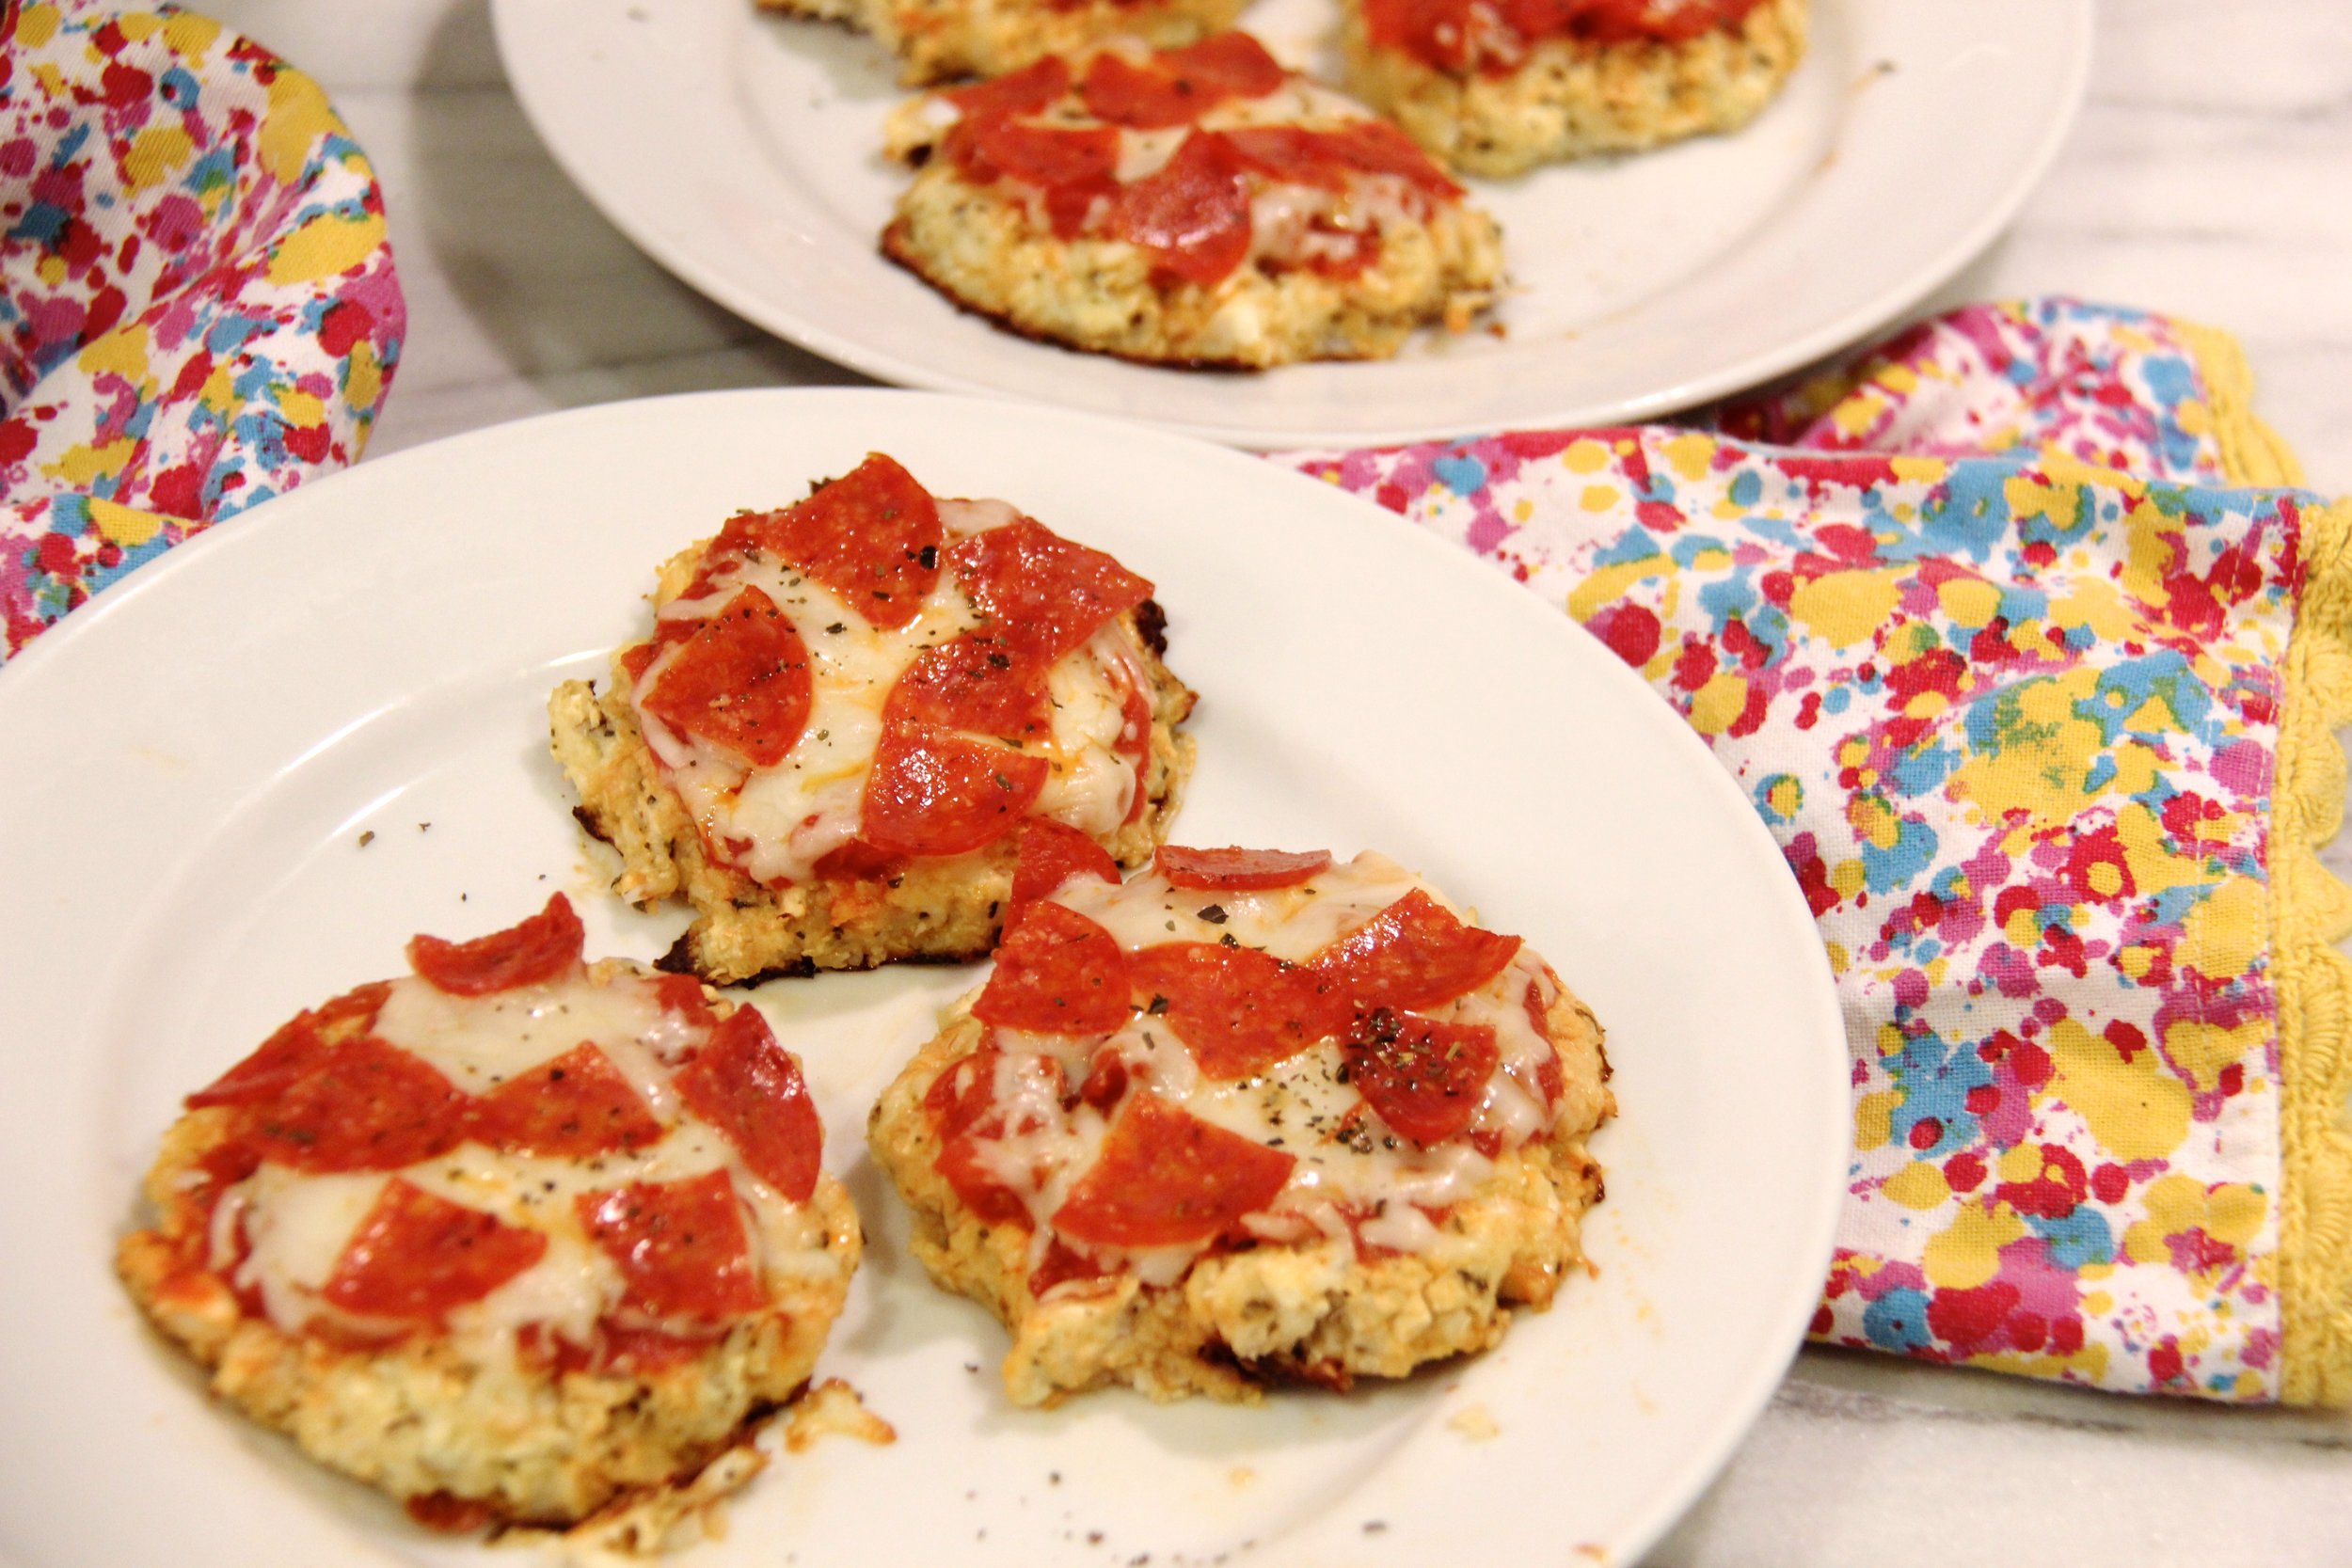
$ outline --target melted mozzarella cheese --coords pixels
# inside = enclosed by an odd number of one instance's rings
[[[1066,1201],[1072,1189],[1099,1155],[1108,1127],[1099,1112],[1083,1102],[1066,1113],[1061,1103],[1062,1073],[1038,1069],[1039,1058],[1007,1053],[997,1059],[992,1087],[993,1102],[1003,1115],[1004,1135],[978,1141],[975,1155],[988,1176],[1016,1193],[1034,1214],[1050,1214]]]
[[[264,1164],[236,1192],[245,1235],[251,1249],[233,1279],[238,1288],[258,1290],[271,1319],[281,1326],[298,1330],[316,1311],[316,1293],[328,1282],[351,1238],[390,1179],[383,1174],[305,1175]]]
[[[972,536],[1019,520],[1022,514],[1009,502],[997,499],[944,498],[934,500],[944,532],[951,541]]]
[[[1276,90],[1254,98],[1231,98],[1218,103],[1201,117],[1200,123],[1208,129],[1229,129],[1241,126],[1311,124],[1323,130],[1368,119],[1363,107],[1350,97],[1300,75],[1292,75]]]
[[[1120,184],[1130,184],[1154,174],[1168,163],[1190,132],[1190,126],[1178,126],[1150,129],[1121,128],[1118,139],[1118,157],[1114,177]]]
[[[699,1033],[684,1017],[663,1011],[651,989],[633,985],[598,985],[578,975],[478,998],[455,997],[417,977],[395,981],[372,1030],[376,1036],[419,1056],[469,1094],[483,1095],[589,1040],[597,1044],[659,1119],[674,1117],[675,1101],[664,1063],[677,1059]]]
[[[1075,879],[1057,893],[1056,898],[1102,924],[1130,951],[1156,943],[1182,941],[1218,942],[1230,938],[1240,945],[1260,948],[1288,961],[1300,963],[1418,887],[1438,897],[1427,885],[1390,859],[1368,851],[1324,871],[1301,885],[1253,892],[1178,888],[1154,870],[1120,885]]]
[[[1342,264],[1353,261],[1361,248],[1384,232],[1425,221],[1431,208],[1429,198],[1400,176],[1359,173],[1342,192],[1291,183],[1267,183],[1254,191],[1251,199],[1251,258],[1298,264],[1319,262]]]
[[[1105,626],[1076,657],[1060,660],[1048,674],[1052,731],[1048,747],[1049,773],[1033,810],[1100,838],[1114,832],[1127,820],[1139,785],[1136,768],[1122,750],[1128,743],[1125,691],[1143,689],[1146,683],[1117,630]]]
[[[1518,1144],[1541,1136],[1549,1124],[1554,1110],[1542,1097],[1538,1075],[1541,1063],[1557,1057],[1553,1046],[1536,1028],[1525,1006],[1526,991],[1532,983],[1547,1007],[1559,992],[1541,961],[1523,947],[1499,977],[1485,988],[1432,1014],[1448,1022],[1486,1024],[1495,1031],[1499,1060],[1498,1070],[1490,1080],[1472,1127],[1499,1135],[1506,1144]]]
[[[573,1227],[548,1231],[548,1246],[538,1262],[478,1300],[453,1310],[448,1321],[453,1337],[492,1349],[493,1358],[514,1343],[522,1326],[533,1323],[577,1345],[590,1344],[604,1308],[621,1295],[621,1274],[612,1259]]]

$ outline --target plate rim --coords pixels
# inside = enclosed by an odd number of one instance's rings
[[[1803,331],[1701,373],[1691,373],[1640,394],[1561,399],[1502,420],[1441,415],[1409,421],[1324,425],[1131,415],[1132,421],[1247,450],[1382,447],[1456,439],[1507,428],[1586,427],[1636,421],[1693,407],[1801,371],[1901,316],[1961,271],[2005,230],[2042,180],[2071,135],[2088,89],[2095,24],[2094,0],[2037,0],[2031,13],[2061,54],[2061,68],[2038,139],[2011,165],[1998,197],[1981,207],[1930,257]],[[687,286],[757,328],[847,371],[891,386],[1096,412],[1098,408],[1008,386],[956,369],[938,370],[845,334],[723,274],[637,211],[627,185],[563,135],[550,83],[520,43],[529,8],[546,0],[491,0],[493,32],[502,71],[543,150],[603,218],[632,245]],[[1876,7],[1891,0],[1811,0],[1816,6]],[[1297,366],[1293,370],[1375,369],[1394,361],[1363,361],[1355,366]],[[1143,366],[1136,369],[1174,375],[1198,373]],[[707,4],[750,6],[752,0],[703,0]]]
[[[493,450],[532,430],[562,425],[640,424],[641,411],[650,404],[672,411],[665,417],[690,419],[692,406],[766,403],[785,413],[817,404],[867,404],[895,417],[915,407],[950,421],[974,417],[992,423],[1014,417],[1074,425],[1098,440],[1138,441],[1169,449],[1171,455],[1249,472],[1252,482],[1325,497],[1534,622],[1588,647],[1595,677],[1640,693],[1645,723],[1696,764],[1692,775],[1726,805],[1725,819],[1752,852],[1780,863],[1779,849],[1731,776],[1703,742],[1636,673],[1560,610],[1533,597],[1457,547],[1360,499],[1274,464],[1197,439],[1080,410],[1015,408],[1001,401],[882,388],[792,388],[695,392],[548,412],[404,450],[372,464],[342,471],[277,499],[316,492],[306,505],[255,509],[262,522],[212,530],[110,587],[0,671],[0,729],[27,703],[42,701],[58,681],[72,681],[72,663],[92,641],[135,634],[138,616],[166,612],[190,567],[239,550],[267,550],[275,536],[381,470],[463,460],[450,454],[472,446]],[[1804,1033],[1813,1037],[1822,1081],[1816,1108],[1833,1133],[1814,1151],[1823,1167],[1813,1175],[1818,1195],[1792,1261],[1782,1301],[1758,1320],[1761,1338],[1783,1351],[1749,1359],[1741,1382],[1716,1403],[1701,1435],[1688,1444],[1615,1545],[1629,1560],[1651,1547],[1696,1501],[1752,1428],[1801,1347],[1835,1244],[1851,1135],[1844,1069],[1848,1060],[1841,1012],[1826,954],[1816,942],[1804,947],[1811,977]],[[1815,929],[1793,878],[1783,879],[1776,923]],[[0,800],[41,770],[0,755]],[[140,610],[161,592],[167,610]],[[22,955],[11,944],[0,957],[12,966]],[[133,633],[100,630],[133,619]],[[0,915],[0,929],[26,917]]]

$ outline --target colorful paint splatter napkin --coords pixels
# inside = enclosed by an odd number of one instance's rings
[[[1813,1327],[1820,1340],[2119,1389],[2309,1403],[2352,1403],[2352,1136],[2347,1137],[2346,962],[2329,945],[2352,922],[2352,904],[2312,853],[2340,819],[2346,774],[2330,729],[2352,715],[2352,508],[2295,490],[2292,460],[2248,413],[2243,362],[2218,335],[2139,312],[2047,301],[1958,311],[1792,391],[1727,407],[1708,427],[1530,433],[1379,451],[1279,456],[1458,541],[1565,609],[1644,675],[1707,738],[1779,840],[1828,946],[1849,1028],[1856,1146],[1835,1266]]]
[[[86,597],[193,532],[359,455],[397,360],[405,320],[373,170],[313,81],[195,13],[0,0],[0,608],[7,657]]]

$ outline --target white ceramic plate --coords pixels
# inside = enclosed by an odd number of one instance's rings
[[[871,1244],[820,1372],[849,1378],[900,1433],[891,1448],[836,1439],[780,1461],[732,1507],[730,1536],[686,1560],[719,1564],[1212,1562],[1423,1564],[1458,1560],[1558,1562],[1587,1544],[1619,1563],[1642,1550],[1705,1483],[1778,1381],[1815,1304],[1846,1168],[1845,1046],[1821,948],[1792,879],[1728,775],[1635,676],[1553,609],[1445,545],[1352,498],[1236,453],[1058,412],[863,388],[720,394],[590,409],[486,431],[368,464],[276,500],[107,592],[0,673],[0,817],[10,846],[0,940],[9,1092],[0,1099],[0,1560],[10,1566],[513,1560],[424,1535],[384,1501],[205,1401],[196,1376],[143,1330],[108,1267],[152,1147],[178,1104],[302,1006],[397,969],[410,933],[470,936],[509,923],[564,888],[588,917],[592,952],[658,955],[683,919],[631,913],[604,894],[545,745],[544,694],[641,626],[654,564],[739,505],[771,505],[884,446],[941,493],[1012,496],[1051,526],[1110,549],[1160,585],[1177,670],[1203,693],[1184,839],[1389,850],[1546,953],[1607,1022],[1622,1116],[1598,1140],[1609,1193],[1588,1230],[1596,1268],[1486,1357],[1346,1398],[1285,1393],[1260,1409],[1154,1405],[1119,1391],[1041,1415],[1009,1407],[993,1372],[1005,1338],[980,1309],[933,1291],[905,1253],[905,1221],[860,1143],[866,1108],[974,973],[933,969],[771,983],[755,998],[805,1063]]]
[[[1305,366],[1252,376],[1153,370],[1024,341],[962,313],[877,254],[877,238],[904,179],[880,158],[882,119],[901,95],[880,47],[841,28],[756,13],[750,0],[496,0],[497,37],[515,91],[557,160],[615,225],[682,279],[761,326],[887,382],[1073,405],[1251,447],[1359,445],[1485,431],[1644,419],[1748,387],[1830,352],[1886,322],[1958,269],[2006,223],[2058,147],[2083,89],[2090,32],[2090,0],[1817,0],[1814,48],[1780,100],[1743,133],[1475,187],[1503,223],[1518,293],[1501,312],[1508,336],[1424,337],[1390,363]],[[1337,15],[1329,0],[1262,0],[1243,19],[1292,63],[1318,62]]]

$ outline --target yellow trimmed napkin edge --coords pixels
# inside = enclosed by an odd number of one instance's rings
[[[2270,915],[2281,1079],[2282,1191],[2280,1196],[2280,1397],[2290,1404],[2352,1406],[2352,1132],[2345,1110],[2352,1088],[2352,963],[2334,946],[2352,927],[2352,893],[2322,865],[2317,853],[2342,823],[2348,768],[2334,732],[2352,719],[2352,502],[2337,501],[2303,513],[2304,590],[2290,640],[2272,808]],[[2189,326],[2185,335],[2198,363],[2225,473],[2234,483],[2299,485],[2302,470],[2289,448],[2251,409],[2252,375],[2235,340],[2213,328]]]
[[[2297,487],[2304,482],[2300,464],[2285,442],[2252,412],[2253,376],[2243,351],[2232,336],[2217,329],[2194,324],[2179,324],[2179,332],[2195,361],[2208,398],[2206,407],[2225,473],[2233,484]]]
[[[2303,514],[2306,588],[2290,642],[2272,816],[2271,921],[2282,1086],[2280,1113],[2283,1172],[2280,1241],[2281,1397],[2290,1403],[2352,1405],[2352,1132],[2344,1112],[2352,1084],[2352,963],[2333,944],[2352,928],[2352,894],[2320,863],[2317,852],[2342,824],[2347,769],[2334,731],[2352,719],[2352,502],[2339,501]]]

